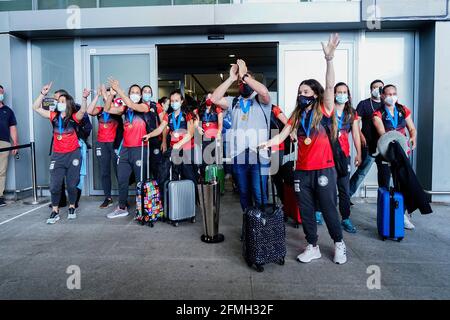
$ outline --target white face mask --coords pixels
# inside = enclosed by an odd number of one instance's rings
[[[381,95],[380,93],[380,89],[378,88],[377,88],[372,91],[372,95],[375,99],[379,99]]]
[[[130,97],[131,101],[135,102],[133,103],[137,103],[141,100],[141,96],[137,94],[131,94]]]
[[[4,100],[4,94],[0,94],[0,102],[3,102]]]
[[[181,107],[181,102],[176,101],[178,102],[173,102],[171,105],[174,111],[176,111],[180,109]]]
[[[387,105],[392,106],[393,106],[397,103],[398,99],[398,97],[396,96],[390,96],[386,97],[384,101]]]
[[[57,106],[57,110],[60,112],[65,112],[66,110],[66,104],[64,103],[58,103]]]

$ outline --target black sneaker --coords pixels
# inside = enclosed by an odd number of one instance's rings
[[[3,197],[0,197],[0,207],[3,207],[7,205]]]
[[[103,209],[107,208],[113,205],[113,201],[112,198],[105,198],[104,202],[100,205],[100,208]]]
[[[68,219],[69,220],[73,220],[77,218],[76,211],[75,213],[75,208],[69,208]]]
[[[60,218],[60,217],[58,213],[53,211],[51,214],[50,218],[47,220],[47,224],[54,224],[61,219]]]

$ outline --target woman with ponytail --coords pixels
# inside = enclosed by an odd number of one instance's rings
[[[326,80],[326,89],[322,87],[318,81],[312,79],[303,81],[299,86],[296,107],[288,123],[281,133],[262,145],[264,147],[270,147],[279,144],[291,135],[295,136],[299,142],[298,158],[294,175],[294,187],[298,204],[302,213],[303,228],[308,244],[306,248],[297,258],[298,262],[307,263],[322,257],[318,245],[317,225],[315,217],[315,209],[317,203],[324,216],[329,233],[335,244],[334,262],[341,265],[347,261],[345,245],[336,207],[337,175],[334,166],[333,154],[327,131],[330,131],[330,139],[337,139],[338,127],[334,111],[334,104],[335,98],[334,93],[335,75],[333,61],[335,51],[340,41],[338,34],[332,34],[327,45],[322,43],[323,49],[327,63]]]
[[[348,175],[338,178],[337,183],[339,198],[339,209],[342,219],[342,226],[345,231],[351,233],[356,233],[356,229],[353,225],[350,219],[350,193],[349,189],[350,185],[349,181],[351,165],[350,164],[350,152],[349,133],[352,132],[353,139],[357,154],[354,162],[356,167],[362,163],[361,156],[361,142],[359,132],[359,119],[357,114],[352,107],[351,94],[348,86],[346,83],[340,82],[334,87],[335,97],[335,114],[338,125],[338,139],[341,147],[346,157],[346,163],[348,167]]]

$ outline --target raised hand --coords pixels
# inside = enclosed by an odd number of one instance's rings
[[[325,58],[328,60],[332,59],[334,57],[335,51],[338,46],[340,42],[340,38],[338,33],[334,33],[332,34],[331,34],[327,45],[324,44],[326,43],[321,42],[324,54],[325,54]]]
[[[238,78],[238,65],[236,64],[232,64],[230,70],[230,78],[234,81],[236,81]]]
[[[109,79],[108,77],[108,82],[110,86],[113,90],[117,92],[119,90],[120,86],[120,85],[119,81],[111,77]]]
[[[242,78],[248,71],[245,61],[241,59],[238,59],[237,62],[237,64],[239,68],[239,76]]]
[[[53,84],[52,80],[50,83],[46,85],[41,89],[41,93],[44,95],[47,95],[50,91]]]
[[[86,88],[83,90],[83,94],[82,95],[84,99],[87,99],[90,95],[91,94],[91,90]]]

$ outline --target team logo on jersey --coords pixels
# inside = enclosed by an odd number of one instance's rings
[[[73,166],[76,166],[74,167],[79,166],[80,161],[78,160],[80,159],[74,159],[72,162]]]
[[[323,175],[318,178],[318,182],[321,187],[326,187],[328,184],[328,178],[325,176]]]
[[[136,162],[136,166],[141,167],[142,161],[141,160],[137,160]]]

